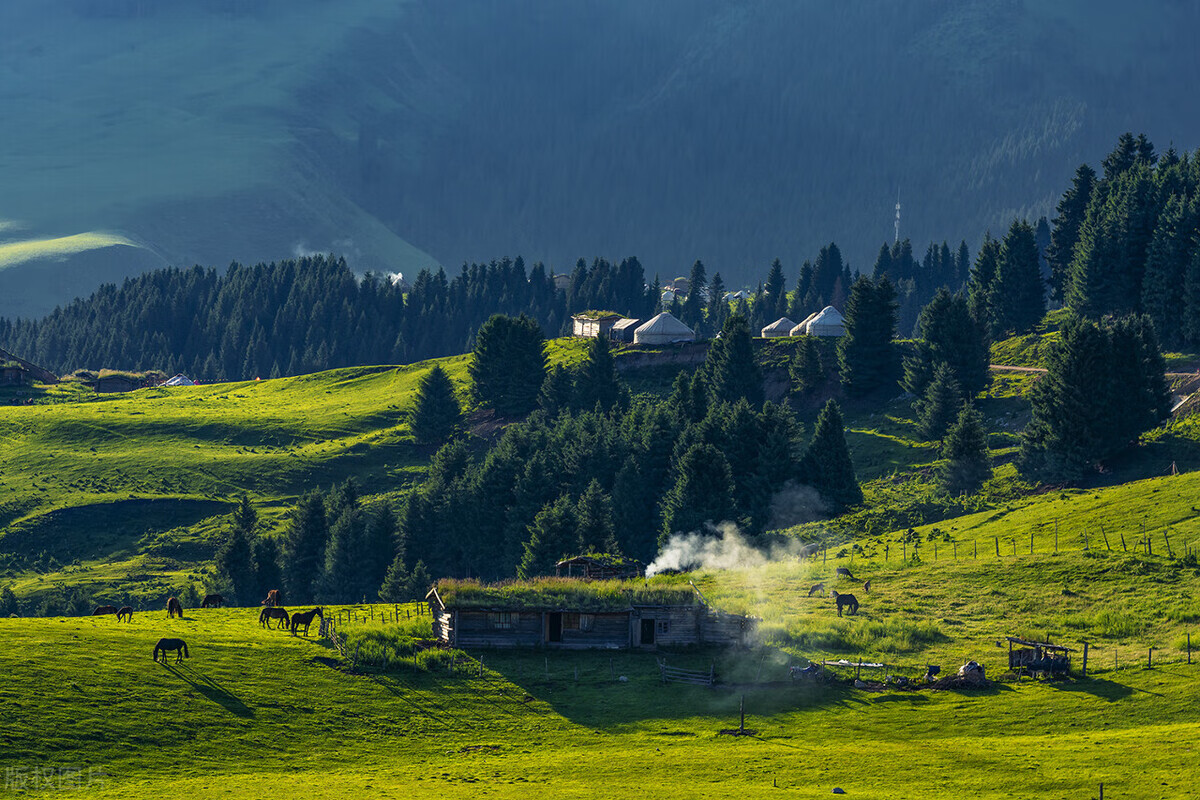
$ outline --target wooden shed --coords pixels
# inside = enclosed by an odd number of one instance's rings
[[[15,362],[0,363],[0,386],[11,387],[25,387],[32,386],[34,382],[34,377],[32,373],[20,363]]]
[[[622,319],[622,315],[611,312],[595,311],[589,311],[573,316],[573,335],[578,337],[593,338],[610,337],[610,333],[615,324]]]
[[[96,383],[96,392],[101,393],[115,393],[132,391],[142,388],[144,382],[131,374],[123,373],[112,373],[110,374],[101,374]]]
[[[588,579],[618,579],[639,578],[644,575],[645,565],[639,561],[621,556],[606,554],[588,554],[565,559],[556,563],[556,574],[560,577],[578,577]]]
[[[612,327],[609,334],[611,339],[616,342],[629,343],[633,343],[635,330],[645,321],[639,318],[621,318]]]
[[[1009,646],[1009,669],[1015,672],[1022,670],[1032,673],[1065,674],[1070,671],[1070,648],[1045,642],[1030,641],[1011,636],[1007,638]]]
[[[33,363],[21,358],[6,350],[0,348],[0,362],[7,366],[18,366],[22,368],[30,375],[32,379],[47,384],[56,384],[60,381],[57,375]]]
[[[547,578],[533,581],[488,585],[470,581],[443,581],[426,595],[432,614],[434,636],[448,645],[464,648],[507,647],[543,647],[553,649],[655,649],[659,647],[708,645],[727,646],[747,644],[755,632],[757,619],[712,610],[694,590],[684,587],[646,586],[640,581],[594,583],[562,578]]]

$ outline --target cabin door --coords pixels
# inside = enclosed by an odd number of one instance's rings
[[[547,617],[547,641],[551,643],[561,643],[562,639],[562,613],[550,613]]]
[[[641,645],[653,645],[655,641],[655,620],[651,619],[641,619]]]

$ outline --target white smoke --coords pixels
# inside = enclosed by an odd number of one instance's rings
[[[813,487],[788,481],[771,500],[769,529],[777,530],[815,521],[828,517],[830,506]]]
[[[764,566],[767,561],[766,556],[743,537],[735,523],[725,521],[711,527],[705,532],[676,533],[671,536],[657,557],[646,569],[646,577],[668,570],[676,571],[749,569]]]

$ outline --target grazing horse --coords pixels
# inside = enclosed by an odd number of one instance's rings
[[[290,625],[291,619],[286,609],[275,607],[264,607],[260,613],[260,626],[271,629],[270,620],[277,619],[281,621],[280,629]]]
[[[183,612],[183,608],[180,602],[177,598],[172,596],[167,600],[167,608],[170,619],[177,615],[182,619],[184,615]]]
[[[323,610],[319,607],[307,612],[297,612],[292,614],[290,626],[291,633],[295,635],[298,627],[304,626],[304,635],[307,636],[309,627],[314,617],[319,617],[323,620]]]
[[[841,617],[844,607],[849,607],[848,614],[855,615],[860,605],[854,595],[841,593],[834,591],[830,593],[837,605],[838,616]]]
[[[851,573],[850,569],[843,567],[838,567],[835,571],[835,575],[839,577],[843,576],[851,580],[857,580]]]
[[[114,606],[107,605],[103,606],[99,606],[93,611],[93,616],[112,614],[118,614],[118,609]]]
[[[824,592],[825,588],[824,583],[818,583],[811,587],[808,593],[809,598],[810,597],[819,592]]]
[[[160,651],[162,654],[162,663],[166,664],[167,651],[177,651],[177,656],[176,663],[182,663],[185,657],[190,658],[187,646],[184,640],[175,638],[161,638],[157,643],[154,649],[154,659],[157,663]]]
[[[864,593],[870,593],[871,582],[870,580],[866,580],[863,585]]]
[[[117,618],[120,623],[122,617],[127,618],[124,620],[131,623],[132,619],[133,609],[129,606],[125,606],[117,611]]]
[[[273,589],[268,592],[267,597],[260,604],[267,607],[279,607],[283,605],[281,591],[277,589]]]
[[[224,600],[223,596],[219,594],[207,594],[201,604],[201,609],[216,608],[220,608],[223,606]]]

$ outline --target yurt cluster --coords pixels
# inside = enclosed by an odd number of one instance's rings
[[[670,313],[663,312],[647,320],[623,317],[617,313],[593,311],[575,315],[573,319],[573,334],[578,337],[595,338],[607,338],[615,342],[639,345],[664,345],[691,342],[697,338],[694,331]],[[845,333],[843,315],[831,305],[821,310],[812,314],[798,324],[785,317],[775,321],[761,330],[761,337],[774,338],[807,335],[837,338]]]

